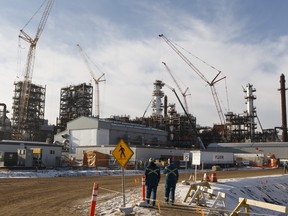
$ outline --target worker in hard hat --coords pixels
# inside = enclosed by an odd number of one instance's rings
[[[168,159],[168,164],[165,168],[163,173],[166,175],[165,182],[165,195],[164,199],[165,203],[169,203],[172,205],[174,204],[175,196],[175,191],[177,182],[179,177],[179,173],[177,167],[173,164],[172,159]]]
[[[153,206],[155,206],[157,189],[160,179],[160,171],[159,167],[155,164],[155,162],[153,158],[150,158],[149,160],[149,164],[146,168],[145,171],[146,183],[145,181],[146,189],[146,201],[149,205],[149,203]],[[151,200],[150,198],[151,196]]]

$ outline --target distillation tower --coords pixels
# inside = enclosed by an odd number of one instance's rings
[[[157,80],[153,83],[154,85],[154,90],[152,96],[153,96],[152,109],[152,116],[156,118],[160,118],[162,117],[162,113],[163,109],[162,99],[164,96],[164,91],[163,93],[162,88],[165,84],[162,81],[158,80]]]
[[[253,103],[256,98],[256,96],[252,93],[256,92],[256,90],[251,84],[247,84],[246,88],[247,89],[243,91],[246,93],[245,100],[246,98],[246,105],[247,107],[245,112],[247,119],[246,126],[249,136],[252,142],[254,139],[255,131],[257,128],[256,124],[255,119],[257,116],[256,112],[256,108],[254,107],[254,103]]]

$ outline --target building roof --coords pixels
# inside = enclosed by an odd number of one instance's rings
[[[208,150],[209,148],[226,147],[262,147],[288,147],[288,142],[256,142],[254,143],[212,143],[208,145]]]
[[[114,127],[130,128],[142,130],[150,131],[161,133],[167,133],[166,131],[162,130],[156,128],[148,127],[146,125],[131,123],[119,121],[108,119],[101,119],[94,117],[89,117],[81,116],[67,123],[67,129],[90,129],[99,128],[110,129]]]
[[[0,145],[19,145],[24,144],[22,145],[37,146],[54,147],[58,147],[62,148],[62,146],[57,144],[52,144],[44,142],[27,141],[15,140],[1,140],[0,143]]]

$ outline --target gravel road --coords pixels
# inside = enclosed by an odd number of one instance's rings
[[[106,198],[110,192],[107,190],[101,190],[102,187],[114,191],[122,192],[121,176],[86,177],[82,176],[80,177],[66,177],[44,178],[18,178],[0,179],[0,215],[10,216],[19,215],[23,216],[28,215],[39,215],[43,216],[47,215],[68,216],[76,216],[83,215],[83,211],[80,204],[90,199],[92,191],[92,187],[94,182],[98,183],[100,187],[99,192],[99,202],[105,202],[105,199],[101,199],[101,195],[105,195]],[[283,169],[277,169],[242,170],[220,171],[216,172],[218,179],[233,178],[242,178],[246,177],[270,175],[283,174]],[[187,210],[187,211],[180,209],[168,207],[161,208],[161,215],[171,216],[172,215],[200,215]],[[135,178],[140,179],[139,186],[141,188],[141,176],[125,176],[126,188],[127,189],[135,187]],[[164,175],[161,180],[158,192],[158,199],[163,200],[164,180]],[[180,181],[189,179],[189,174],[185,173],[180,173]],[[198,173],[198,180],[202,177],[204,173]]]

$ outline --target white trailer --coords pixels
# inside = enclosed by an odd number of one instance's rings
[[[200,155],[200,163],[202,166],[202,168],[209,168],[215,165],[218,165],[222,167],[229,167],[234,166],[234,154],[231,152],[219,152],[197,151],[191,151],[192,155],[191,156],[193,162],[193,152],[195,156],[196,155]]]

